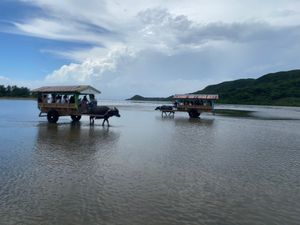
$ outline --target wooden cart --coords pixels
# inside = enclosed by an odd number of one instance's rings
[[[61,116],[70,116],[73,121],[79,121],[82,115],[97,117],[105,116],[103,115],[97,115],[89,113],[89,108],[92,103],[97,104],[95,99],[95,95],[101,93],[100,91],[88,85],[80,85],[76,86],[47,86],[32,90],[32,92],[37,94],[38,103],[38,107],[40,111],[39,117],[46,117],[50,123],[56,123]]]
[[[218,95],[209,95],[203,94],[199,95],[193,94],[178,94],[173,96],[174,103],[173,106],[169,106],[165,105],[160,107],[155,108],[162,112],[162,116],[165,115],[169,116],[175,114],[175,112],[188,112],[190,118],[198,118],[202,112],[213,112],[214,110],[214,101],[220,98],[219,97]]]

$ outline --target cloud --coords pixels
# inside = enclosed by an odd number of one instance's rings
[[[118,64],[128,60],[128,58],[133,58],[136,54],[128,48],[124,46],[114,46],[104,57],[100,58],[95,57],[86,59],[81,63],[72,63],[68,65],[65,65],[60,68],[47,76],[46,77],[47,82],[57,83],[76,82],[76,83],[85,82],[91,83],[94,78],[100,79],[104,72],[114,72],[117,70]]]
[[[266,24],[231,24],[215,23],[203,25],[189,20],[184,16],[175,16],[164,10],[155,9],[145,12],[140,12],[137,17],[143,23],[134,30],[132,39],[120,48],[106,49],[105,55],[101,50],[92,49],[83,54],[82,50],[76,54],[86,56],[90,54],[93,58],[86,59],[80,63],[64,66],[47,77],[47,81],[53,80],[65,83],[69,81],[86,82],[96,85],[108,96],[122,97],[122,92],[129,96],[137,93],[147,96],[168,96],[175,93],[185,93],[201,89],[207,85],[225,80],[238,78],[242,75],[259,75],[266,71],[271,71],[276,66],[280,68],[285,67],[284,62],[279,62],[278,58],[272,59],[269,55],[276,43],[283,45],[288,41],[281,33],[290,33],[289,38],[293,35],[297,38],[297,29],[284,27],[276,27]],[[266,50],[257,58],[252,57],[264,48]],[[160,23],[155,19],[159,18]]]
[[[43,13],[36,16],[29,17],[20,22],[13,21],[15,31],[25,35],[48,39],[87,43],[92,47],[86,48],[63,49],[59,51],[51,49],[43,49],[43,53],[49,53],[70,59],[72,63],[67,64],[46,75],[44,82],[53,84],[88,83],[100,88],[106,96],[113,96],[126,97],[135,93],[154,96],[167,96],[175,93],[195,91],[202,88],[206,85],[243,76],[258,76],[264,73],[298,67],[297,56],[300,49],[300,22],[289,22],[291,18],[297,18],[297,6],[292,11],[291,6],[295,1],[288,1],[284,4],[277,1],[244,1],[238,4],[235,0],[221,1],[194,1],[190,0],[184,1],[134,1],[130,0],[118,1],[91,0],[88,5],[79,0],[74,1],[68,0],[63,1],[53,0],[23,0],[23,3],[33,5],[40,8]],[[278,12],[279,7],[282,11]]]
[[[1,76],[0,74],[0,85],[10,85],[11,83],[11,82],[10,78],[9,78],[5,76]]]
[[[214,41],[240,42],[244,43],[244,42],[269,41],[273,39],[281,39],[287,32],[290,35],[299,35],[299,25],[287,26],[276,26],[263,22],[254,22],[250,21],[246,22],[239,22],[229,23],[217,22],[205,24],[192,21],[183,15],[173,15],[167,11],[162,9],[149,9],[139,13],[138,17],[143,23],[143,27],[140,31],[145,40],[149,40],[150,43],[153,42],[157,44],[163,43],[170,48],[176,48],[181,47],[186,48],[187,46],[194,47],[198,47],[206,43]]]
[[[63,20],[55,18],[50,19],[46,18],[36,18],[23,23],[16,22],[14,23],[15,27],[20,34],[42,38],[54,40],[59,40],[88,43],[101,45],[111,41],[107,39],[114,39],[114,34],[106,28],[89,24],[81,23],[83,22]]]

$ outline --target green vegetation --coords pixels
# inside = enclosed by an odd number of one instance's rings
[[[172,96],[170,96],[165,98],[161,97],[145,97],[138,95],[134,95],[134,96],[126,100],[142,101],[172,101]]]
[[[242,79],[231,81],[224,82],[219,84],[213,85],[208,86],[202,90],[192,93],[193,94],[219,94],[220,99],[216,103],[233,104],[244,104],[267,105],[297,106],[300,106],[300,70],[293,70],[291,71],[272,73],[263,76],[257,79]],[[172,100],[172,96],[165,98],[148,98],[136,95],[128,100],[156,101],[168,101]]]
[[[14,85],[13,86],[7,85],[9,86],[0,85],[0,97],[31,97],[30,91],[31,90],[25,87],[18,87]]]
[[[195,92],[194,94],[219,94],[220,99],[217,103],[242,104],[276,105],[300,106],[300,70],[291,70],[293,71],[281,72],[273,73],[265,75],[257,79],[243,79],[232,81],[224,82],[219,84],[207,86],[207,87],[200,91]]]

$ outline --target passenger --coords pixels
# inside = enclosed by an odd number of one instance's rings
[[[48,95],[47,97],[47,101],[48,103],[52,103],[52,99],[51,95]]]
[[[85,95],[82,100],[82,104],[83,103],[87,104],[88,103],[88,99],[87,99],[86,95]]]
[[[47,103],[48,101],[48,97],[45,93],[45,95],[43,95],[43,103]]]
[[[90,102],[88,105],[89,105],[89,110],[97,106],[97,100],[95,99],[95,95],[94,94],[90,94],[89,96]]]
[[[174,103],[174,108],[177,108],[178,104],[178,101],[176,99]]]
[[[81,108],[83,112],[87,112],[88,110],[88,104],[89,102],[86,96],[84,96],[81,102]]]
[[[55,103],[56,101],[56,94],[52,94],[51,97],[51,103]]]
[[[75,102],[75,96],[73,94],[70,98],[69,103],[74,104]]]
[[[68,104],[69,102],[68,96],[66,95],[64,95],[62,101],[63,104]]]
[[[61,99],[62,99],[61,95],[58,95],[56,98],[56,103],[61,103]]]

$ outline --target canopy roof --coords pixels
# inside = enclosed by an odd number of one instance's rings
[[[101,92],[93,87],[88,85],[80,85],[76,86],[46,86],[42,87],[32,90],[32,92],[37,93],[68,93],[73,94],[71,93],[86,94],[100,94]]]
[[[201,94],[198,95],[194,94],[178,94],[173,96],[173,99],[176,99],[181,100],[179,99],[194,100],[192,99],[196,100],[198,99],[205,100],[215,100],[219,99],[219,96],[217,95]]]

